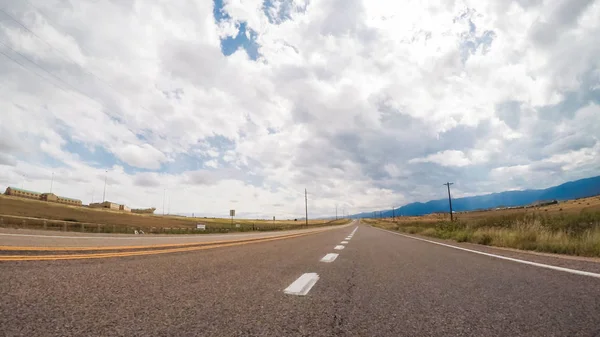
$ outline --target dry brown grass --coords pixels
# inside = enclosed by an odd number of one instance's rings
[[[195,228],[197,222],[206,224],[207,228],[233,230],[248,230],[290,229],[304,227],[305,223],[302,219],[297,221],[289,220],[266,220],[234,219],[234,224],[241,224],[241,229],[231,225],[231,219],[221,218],[195,218],[179,216],[168,216],[145,214],[138,214],[111,210],[72,206],[14,197],[0,195],[0,215],[6,215],[62,221],[71,223],[100,224],[105,226],[105,231],[113,230],[118,231],[116,227],[133,228],[147,230],[152,229]],[[327,220],[309,220],[309,226],[317,226],[343,224],[346,220],[331,221]],[[11,223],[21,225],[22,219]],[[5,224],[10,224],[7,220],[12,217],[6,217]],[[73,226],[79,228],[82,226]]]
[[[537,251],[577,255],[594,256],[600,256],[600,196],[576,200],[572,200],[553,205],[536,208],[514,209],[461,213],[455,214],[455,221],[450,223],[448,214],[440,214],[417,217],[406,217],[396,218],[394,222],[390,219],[374,219],[365,221],[383,228],[445,239],[453,239],[460,242],[468,242]]]

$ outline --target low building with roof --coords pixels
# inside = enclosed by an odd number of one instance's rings
[[[120,209],[120,205],[119,204],[108,201],[104,201],[106,202],[97,203],[93,203],[89,204],[89,207],[94,208],[103,208],[107,209],[118,210]]]
[[[82,202],[81,200],[58,196],[52,193],[43,193],[21,189],[13,187],[8,187],[5,192],[5,196],[6,195],[25,198],[44,201],[50,202],[54,202],[64,204],[77,206],[81,206]]]
[[[81,200],[58,196],[52,193],[42,193],[40,199],[41,200],[52,202],[56,202],[58,203],[72,205],[79,206],[83,205]]]
[[[7,187],[6,192],[5,190],[5,195],[27,198],[31,199],[40,200],[41,194],[42,193],[27,190],[13,187]]]

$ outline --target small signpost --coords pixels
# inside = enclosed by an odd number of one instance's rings
[[[206,230],[206,226],[205,224],[197,223],[196,225],[196,229],[202,230]]]
[[[231,225],[233,228],[233,219],[235,215],[235,210],[231,209],[233,210],[230,210],[231,221]]]

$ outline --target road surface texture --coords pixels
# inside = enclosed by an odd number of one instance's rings
[[[129,234],[101,234],[70,232],[61,232],[38,230],[0,228],[0,246],[61,247],[83,247],[106,246],[125,246],[167,244],[182,244],[208,242],[216,240],[238,239],[272,237],[284,235],[329,229],[331,227],[320,227],[322,228],[294,230],[261,232],[223,234],[175,235],[170,235],[166,234],[162,235],[152,234],[139,235]]]
[[[600,336],[600,279],[528,265],[450,248],[397,235],[363,225],[354,225],[309,235],[265,242],[197,251],[155,255],[77,260],[0,262],[0,335],[5,336]],[[320,277],[305,296],[288,295],[283,291],[304,273],[316,273]],[[333,262],[320,262],[329,253],[339,254]],[[343,241],[349,241],[341,251],[333,249]]]

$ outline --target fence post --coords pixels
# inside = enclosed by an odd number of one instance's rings
[[[81,223],[81,232],[84,232],[85,231],[85,227],[84,223]]]
[[[46,230],[47,228],[47,222],[45,219],[43,222],[43,229]]]
[[[63,231],[67,231],[67,223],[65,222],[63,222]]]
[[[26,220],[23,220],[22,223],[23,228],[27,227],[26,226]]]

